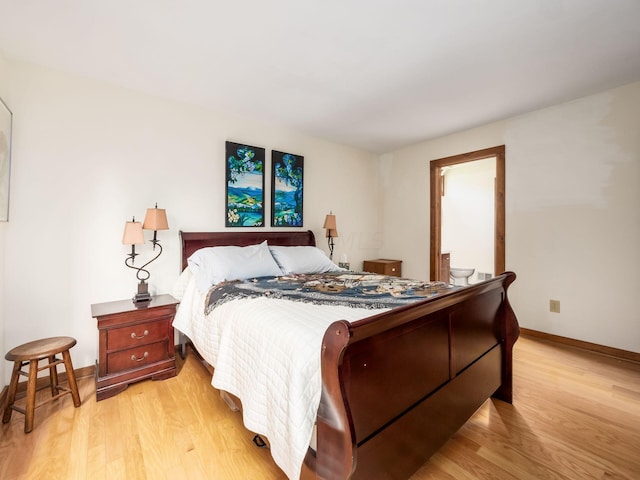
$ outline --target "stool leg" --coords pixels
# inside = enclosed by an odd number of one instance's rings
[[[12,413],[12,407],[15,401],[19,377],[19,373],[21,366],[21,361],[15,361],[14,363],[8,394],[7,401],[3,415],[3,423],[7,423],[10,421]]]
[[[62,354],[64,363],[68,381],[72,396],[75,407],[80,407],[81,403],[72,363],[70,355],[69,350],[62,351]]]
[[[55,355],[53,355],[48,357],[49,364],[50,384],[51,391],[52,397],[58,394],[58,382],[57,365],[50,365],[56,361]]]
[[[35,401],[37,386],[38,360],[30,360],[29,373],[28,377],[25,416],[25,425],[24,432],[27,433],[31,432],[33,428],[35,408]]]

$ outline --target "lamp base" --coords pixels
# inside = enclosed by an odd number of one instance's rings
[[[147,303],[151,301],[151,296],[148,290],[148,285],[142,280],[138,285],[138,290],[137,294],[133,298],[133,303],[136,304]]]

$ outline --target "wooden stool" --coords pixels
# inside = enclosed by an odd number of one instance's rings
[[[5,359],[14,363],[9,389],[7,403],[3,416],[3,423],[9,423],[13,409],[25,415],[25,433],[31,432],[33,428],[34,414],[35,409],[64,395],[71,393],[75,407],[79,407],[81,403],[69,350],[77,343],[73,337],[52,337],[27,343],[14,348],[5,355]],[[52,397],[35,405],[37,376],[38,372],[49,367],[50,384],[44,387],[50,386]],[[14,405],[20,375],[28,376],[26,402],[26,407],[23,409]],[[64,362],[69,388],[58,385],[57,365]],[[39,368],[39,360],[48,359],[48,364]],[[29,365],[29,372],[24,372],[20,368]],[[62,353],[62,359],[55,358],[58,353]]]

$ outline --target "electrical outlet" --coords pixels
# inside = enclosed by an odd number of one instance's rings
[[[550,300],[549,305],[550,312],[555,313],[560,313],[560,301],[558,300]]]

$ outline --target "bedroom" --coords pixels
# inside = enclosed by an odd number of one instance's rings
[[[404,276],[424,277],[428,271],[428,160],[502,144],[507,147],[507,267],[520,275],[510,294],[522,327],[633,352],[640,353],[640,322],[634,300],[640,281],[634,267],[640,264],[640,142],[636,133],[640,115],[640,78],[636,76],[618,85],[606,86],[534,111],[401,148],[378,153],[331,142],[237,113],[223,113],[15,59],[4,52],[0,57],[0,95],[14,112],[10,223],[0,223],[1,278],[0,341],[4,351],[37,336],[71,334],[79,340],[72,357],[77,368],[93,365],[96,355],[95,325],[88,308],[92,303],[130,297],[136,281],[123,265],[126,249],[120,243],[124,221],[157,203],[168,211],[170,231],[160,233],[165,252],[152,268],[151,287],[154,292],[170,292],[179,270],[178,230],[224,229],[223,168],[224,140],[244,141],[270,149],[290,150],[305,155],[305,226],[322,238],[322,221],[330,209],[337,214],[340,236],[336,242],[336,256],[346,253],[354,265],[379,256],[403,259]],[[547,309],[550,297],[562,300],[561,314],[551,314]],[[415,192],[411,210],[399,208],[407,191]],[[8,384],[9,364],[3,361],[0,370],[3,386]]]

